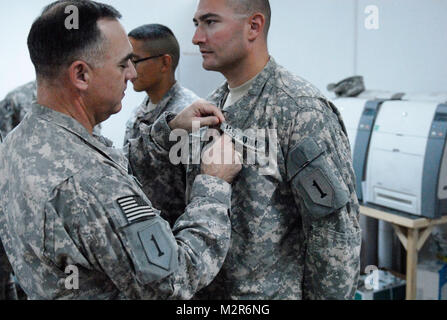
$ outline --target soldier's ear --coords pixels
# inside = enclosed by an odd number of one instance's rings
[[[169,54],[165,54],[162,58],[162,64],[161,71],[165,73],[166,72],[170,71],[172,68],[173,59],[172,58]]]
[[[249,27],[248,40],[251,41],[255,41],[258,37],[262,36],[266,20],[264,15],[261,13],[254,13],[249,19],[250,29]]]
[[[70,82],[78,89],[83,91],[88,89],[89,81],[90,83],[91,73],[91,69],[88,65],[88,64],[83,61],[78,60],[78,61],[73,62],[68,69]]]

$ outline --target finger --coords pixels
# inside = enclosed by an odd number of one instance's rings
[[[214,126],[215,126],[219,124],[220,123],[220,119],[214,116],[209,117],[197,118],[194,120],[200,122],[200,127],[204,127],[209,126],[207,127]]]
[[[220,123],[221,123],[225,122],[225,118],[223,114],[220,109],[213,105],[209,103],[199,104],[199,111],[201,114],[202,115],[212,115],[218,118]]]
[[[235,150],[235,164],[237,164],[241,165],[242,163],[243,156],[239,151]]]

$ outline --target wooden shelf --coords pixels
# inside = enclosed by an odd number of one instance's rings
[[[418,257],[418,253],[421,249],[433,230],[434,226],[447,223],[447,216],[444,216],[438,219],[430,219],[401,212],[372,205],[365,206],[360,206],[360,213],[365,216],[391,223],[395,232],[405,249],[407,253],[406,291],[406,300],[416,300],[416,285],[417,273],[416,275]]]

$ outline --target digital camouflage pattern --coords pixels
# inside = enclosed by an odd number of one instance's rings
[[[134,175],[138,177],[143,186],[144,191],[154,206],[161,210],[164,218],[173,223],[180,214],[183,213],[186,203],[184,195],[185,185],[185,177],[184,172],[181,167],[174,168],[162,161],[153,160],[158,162],[152,165],[158,169],[151,177],[147,175],[145,168],[135,168]],[[150,97],[148,95],[143,102],[135,111],[133,115],[127,124],[124,145],[128,143],[130,139],[134,139],[140,137],[140,125],[143,123],[150,126],[165,112],[179,113],[199,98],[196,94],[176,82],[157,105],[154,110],[149,110]],[[171,196],[169,198],[165,197],[167,193]]]
[[[5,99],[0,102],[0,131],[3,136],[4,137],[18,125],[29,111],[30,111],[32,103],[36,100],[37,95],[36,88],[36,81],[32,81],[16,89],[8,94]]]
[[[126,145],[130,139],[134,139],[139,136],[140,128],[140,124],[144,123],[147,125],[151,125],[165,112],[179,113],[198,99],[200,99],[195,93],[188,89],[183,87],[177,82],[176,82],[157,105],[154,110],[149,110],[150,96],[146,97],[141,105],[135,109],[131,118],[127,123],[124,145]]]
[[[206,175],[199,175],[194,183],[192,200],[184,213],[177,221],[171,232],[167,222],[162,220],[140,188],[136,179],[128,173],[128,161],[121,152],[115,149],[105,138],[97,139],[92,136],[74,119],[45,107],[34,105],[18,129],[10,134],[0,148],[0,235],[17,278],[30,299],[187,299],[192,297],[196,291],[210,283],[222,265],[229,247],[230,235],[229,213],[231,186],[222,180]],[[70,273],[65,273],[69,265],[79,269],[79,290],[67,289],[66,280]],[[160,133],[148,135],[148,143],[157,151],[158,139],[165,139]],[[136,205],[126,206],[123,199],[133,199]]]
[[[31,109],[32,104],[37,100],[37,84],[35,80],[17,88],[8,94],[0,103],[0,134],[5,137],[15,128],[17,127]],[[7,287],[10,275],[11,268],[7,259],[2,250],[0,250],[0,300],[7,299],[15,299],[14,294],[13,297],[9,297]],[[101,132],[101,126],[99,125],[94,128],[94,133],[99,136]],[[6,292],[6,294],[2,294],[2,292]]]
[[[355,77],[350,77],[343,80],[337,83],[332,83],[327,86],[327,90],[335,93],[337,97],[356,97],[365,91],[364,80],[362,76],[353,76]]]
[[[17,127],[31,109],[32,104],[37,100],[37,84],[35,80],[17,88],[8,94],[0,103],[0,132],[4,138],[16,127]],[[94,127],[94,134],[101,135],[101,125]]]
[[[0,103],[0,134],[4,137],[20,123],[30,109],[32,104],[36,99],[37,94],[36,91],[36,82],[32,81],[10,92]],[[10,277],[12,270],[5,253],[0,242],[0,300],[11,299],[15,299],[15,297],[10,297],[11,293],[8,288]]]
[[[253,84],[247,95],[223,112],[230,127],[242,130],[251,129],[276,129],[278,139],[268,143],[278,143],[277,165],[272,175],[261,175],[257,165],[244,165],[242,171],[233,183],[232,210],[232,236],[231,247],[221,271],[211,285],[200,292],[195,298],[203,299],[353,299],[356,290],[360,269],[360,247],[359,206],[355,190],[355,181],[350,148],[345,128],[339,112],[314,86],[302,79],[293,75],[277,64],[272,58]],[[144,143],[140,142],[132,148],[131,159],[132,166],[150,167],[150,160],[144,161]],[[200,165],[188,165],[186,169],[187,179],[187,194],[192,194],[193,181],[200,172]],[[225,84],[212,94],[209,100],[222,108],[229,86]],[[167,150],[173,145],[166,141],[160,146]],[[166,121],[160,120],[159,125],[169,131]]]

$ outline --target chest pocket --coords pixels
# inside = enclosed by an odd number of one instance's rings
[[[320,146],[314,139],[309,137],[305,139],[289,153],[287,163],[288,180],[292,187],[301,198],[306,209],[305,214],[309,215],[311,219],[316,219],[324,217],[332,213],[345,206],[349,200],[349,190],[344,181],[337,166],[325,148]]]

